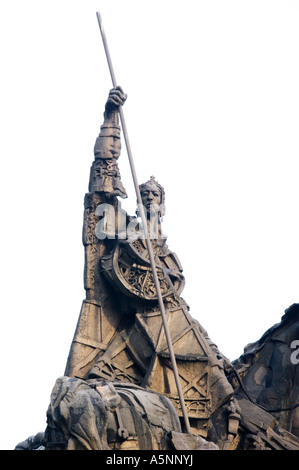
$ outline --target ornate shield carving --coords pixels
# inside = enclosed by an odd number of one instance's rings
[[[107,279],[111,282],[116,289],[121,291],[128,296],[150,301],[157,301],[157,295],[152,271],[147,250],[141,241],[138,239],[131,242],[126,242],[118,243],[111,255],[104,256],[101,261],[101,266]],[[184,286],[184,280],[174,254],[169,252],[162,256],[156,256],[156,261],[157,273],[160,285],[161,293],[163,297],[168,296],[174,293],[180,294]]]

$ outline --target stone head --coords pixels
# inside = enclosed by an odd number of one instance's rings
[[[161,218],[165,213],[165,192],[163,187],[157,182],[153,176],[151,176],[150,180],[144,183],[139,186],[141,196],[143,205],[145,208],[148,214],[151,213],[158,212]]]

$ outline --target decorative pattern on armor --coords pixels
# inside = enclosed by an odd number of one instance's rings
[[[84,224],[83,229],[83,243],[85,247],[85,289],[91,289],[94,287],[95,279],[95,272],[98,262],[98,253],[99,241],[95,234],[95,228],[99,218],[95,214],[95,210],[99,202],[99,200],[94,193],[88,193],[85,198]]]
[[[157,300],[157,295],[152,272],[148,259],[147,250],[143,249],[140,242],[135,241],[132,243],[126,243],[118,244],[113,253],[102,258],[101,266],[108,280],[114,284],[117,289],[127,295],[140,298],[146,300]],[[161,261],[157,257],[157,273],[160,284],[161,292],[162,296],[165,297],[175,293],[180,294],[184,286],[184,279],[178,268],[171,270],[161,265]]]

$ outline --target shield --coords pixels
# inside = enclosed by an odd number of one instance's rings
[[[157,301],[157,295],[151,265],[149,259],[148,251],[142,240],[138,239],[130,242],[126,241],[119,242],[111,254],[102,257],[101,264],[105,277],[112,283],[115,289],[123,292],[126,296],[151,301]],[[175,254],[167,250],[165,253],[155,256],[157,275],[159,280],[162,297],[166,297],[174,293],[179,295],[182,291],[184,286],[184,278],[181,273],[181,269]]]

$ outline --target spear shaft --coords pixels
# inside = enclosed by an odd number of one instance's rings
[[[184,421],[185,425],[185,431],[190,434],[191,431],[189,421],[182,388],[180,380],[174,352],[169,329],[163,300],[160,287],[153,250],[147,228],[147,223],[138,182],[130,144],[122,106],[120,106],[119,111],[120,119],[125,142],[130,166],[138,204],[140,208],[140,213],[144,230],[145,237],[152,271],[160,310],[166,338],[174,375]],[[97,17],[101,34],[110,73],[112,81],[113,87],[117,87],[117,83],[111,58],[101,16],[99,12],[96,12]]]

